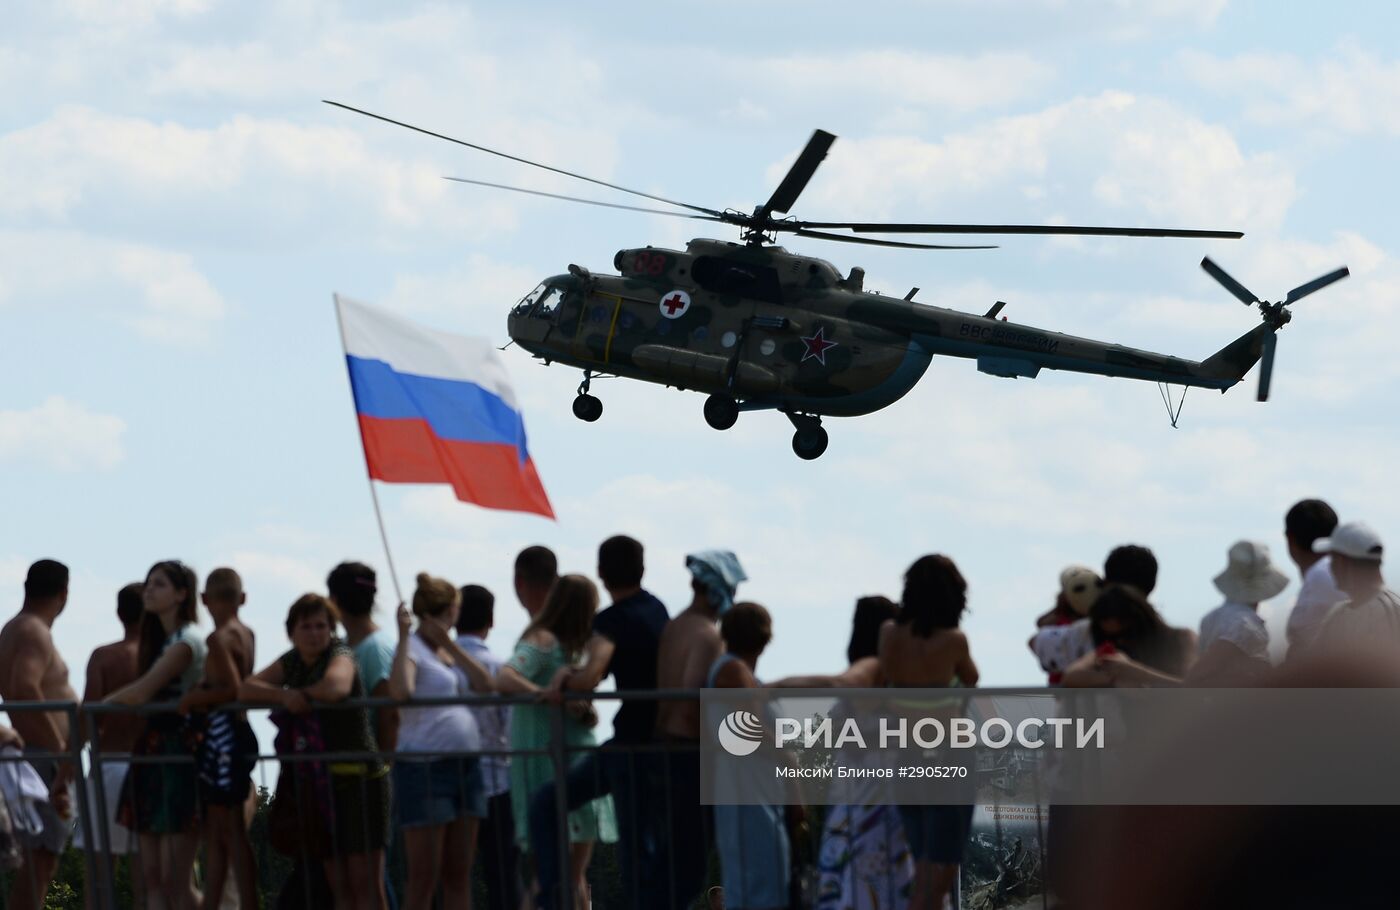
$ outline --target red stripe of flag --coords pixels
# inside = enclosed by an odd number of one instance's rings
[[[510,445],[443,440],[433,434],[425,420],[377,418],[359,415],[359,423],[371,478],[387,482],[410,483],[445,483],[451,485],[457,498],[489,508],[535,513],[551,518],[556,517],[531,459],[520,464],[517,447]]]

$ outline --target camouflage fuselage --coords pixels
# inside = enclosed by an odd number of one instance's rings
[[[597,275],[578,270],[551,278],[511,312],[507,327],[512,339],[540,360],[735,398],[745,410],[767,408],[818,415],[851,416],[873,412],[901,398],[920,380],[935,354],[976,359],[979,369],[992,375],[1034,377],[1042,367],[1225,390],[1236,383],[1259,357],[1263,325],[1201,363],[866,292],[857,269],[847,278],[824,260],[791,254],[778,247],[758,247],[712,240],[693,240],[684,252],[650,248],[622,250],[613,261],[620,275]]]

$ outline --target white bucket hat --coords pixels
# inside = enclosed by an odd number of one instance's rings
[[[1289,577],[1272,564],[1267,545],[1253,541],[1239,541],[1229,548],[1227,569],[1214,578],[1215,585],[1228,600],[1243,604],[1257,604],[1278,595],[1287,587]]]

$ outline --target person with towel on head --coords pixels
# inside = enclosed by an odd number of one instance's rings
[[[662,906],[687,908],[704,886],[713,829],[710,816],[700,805],[700,707],[698,699],[660,701],[657,713],[656,735],[668,748],[657,756],[667,784],[656,812],[669,821],[670,832],[658,845],[658,858],[668,890]],[[730,551],[710,550],[687,555],[685,564],[691,573],[692,603],[664,627],[658,650],[657,688],[661,690],[697,690],[705,685],[710,669],[725,649],[717,627],[718,619],[732,608],[738,585],[748,579],[736,556]]]

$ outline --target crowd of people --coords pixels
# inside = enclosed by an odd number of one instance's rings
[[[562,574],[551,550],[529,546],[516,559],[513,587],[530,620],[509,655],[493,653],[494,597],[485,589],[420,573],[410,604],[399,604],[393,631],[376,623],[377,574],[362,562],[343,562],[329,573],[326,593],[305,593],[287,612],[288,650],[258,670],[253,633],[238,617],[246,595],[234,569],[216,568],[203,583],[180,561],[163,561],[117,595],[123,638],[92,653],[83,703],[96,708],[94,754],[143,756],[139,763],[99,762],[108,829],[89,848],[136,855],[143,906],[178,908],[217,905],[227,890],[241,906],[259,906],[249,832],[257,742],[240,705],[270,705],[283,767],[268,823],[270,839],[308,860],[301,874],[323,880],[336,907],[388,908],[385,855],[395,838],[402,840],[408,877],[396,904],[409,908],[471,907],[474,865],[480,864],[491,908],[588,907],[587,872],[595,844],[615,843],[622,888],[635,908],[689,907],[708,883],[710,854],[718,854],[721,885],[707,893],[709,905],[751,909],[792,907],[797,888],[789,830],[806,823],[800,806],[701,806],[698,700],[646,697],[657,690],[778,687],[931,687],[976,686],[980,675],[961,625],[968,585],[949,556],[923,555],[906,571],[900,600],[864,596],[856,604],[844,671],[760,682],[759,663],[774,633],[766,608],[736,599],[746,573],[734,553],[708,550],[688,556],[692,601],[674,615],[644,587],[643,544],[619,535],[599,545],[596,571],[609,605],[601,610],[599,588],[583,574]],[[1253,686],[1273,672],[1268,631],[1257,610],[1289,583],[1262,542],[1242,540],[1229,547],[1215,584],[1224,600],[1192,630],[1170,627],[1151,603],[1159,566],[1149,548],[1129,544],[1110,551],[1101,573],[1079,564],[1063,570],[1053,608],[1038,618],[1029,645],[1052,687]],[[971,806],[884,806],[873,802],[827,810],[819,837],[817,908],[940,908],[955,883],[969,837]],[[1353,654],[1400,644],[1400,597],[1383,585],[1381,538],[1362,522],[1341,523],[1326,502],[1305,499],[1285,515],[1285,541],[1303,582],[1287,625],[1288,662],[1328,652]],[[0,744],[22,747],[47,799],[37,800],[38,825],[12,827],[23,853],[7,906],[38,908],[73,826],[75,765],[59,760],[81,735],[63,711],[14,710]],[[67,599],[68,569],[43,559],[29,569],[23,607],[0,633],[0,697],[10,702],[76,702],[51,630]],[[598,744],[596,711],[587,696],[610,674],[623,698],[608,743]],[[561,738],[568,757],[561,801],[551,751]],[[194,630],[201,598],[215,622],[207,638]],[[559,855],[561,803],[567,810],[567,861]],[[391,698],[399,707],[363,707],[365,697]],[[192,872],[203,847],[203,895]],[[179,706],[138,715],[119,707]]]

